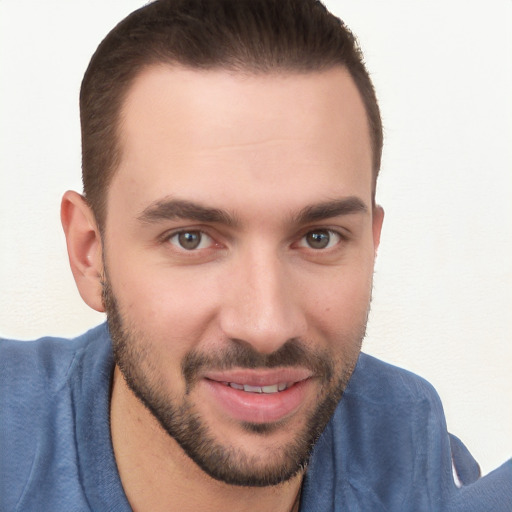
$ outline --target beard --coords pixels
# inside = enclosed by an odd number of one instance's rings
[[[162,371],[158,369],[158,356],[151,353],[151,341],[145,334],[130,326],[121,313],[107,275],[103,285],[103,300],[113,347],[114,360],[132,392],[157,420],[161,426],[181,447],[186,454],[206,473],[213,478],[231,485],[260,487],[277,485],[290,479],[305,470],[315,443],[325,428],[343,394],[357,361],[366,328],[367,312],[352,336],[346,336],[336,340],[340,347],[349,347],[345,352],[333,358],[332,352],[312,349],[300,339],[290,339],[272,354],[262,354],[242,340],[230,339],[227,347],[215,353],[202,353],[192,350],[181,361],[181,372],[185,385],[185,393],[178,399],[166,388],[160,376]],[[262,463],[262,457],[251,456],[242,449],[222,442],[217,438],[205,419],[199,414],[191,395],[202,371],[207,370],[225,370],[235,368],[249,368],[301,367],[310,369],[320,384],[314,407],[306,412],[307,417],[300,428],[290,436],[289,441],[277,447],[273,443],[271,453]],[[280,429],[286,430],[287,419],[270,423],[242,423],[241,428],[255,436],[264,437]]]

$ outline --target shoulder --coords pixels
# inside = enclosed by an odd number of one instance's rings
[[[451,468],[449,444],[445,416],[439,395],[431,384],[421,377],[409,371],[396,367],[365,354],[361,354],[356,368],[332,421],[333,432],[360,446],[358,454],[365,465],[369,460],[373,466],[383,461],[392,462],[403,469],[409,466],[402,477],[406,478],[408,470],[417,471],[418,464],[433,467],[444,467]]]
[[[458,439],[448,433],[440,399],[432,385],[422,378],[408,371],[383,362],[362,353],[350,382],[332,418],[315,447],[306,478],[304,489],[305,510],[336,510],[341,509],[383,511],[396,510],[468,512],[497,512],[512,511],[512,460],[485,477],[479,479],[479,468],[472,456]],[[453,477],[454,467],[459,477],[462,487],[456,486]]]
[[[441,402],[434,388],[421,377],[367,355],[361,354],[356,368],[336,410],[315,448],[308,473],[307,486],[315,500],[323,499],[320,495],[333,496],[351,510],[436,510],[436,502],[443,493],[446,486],[452,485],[450,443]],[[331,503],[324,503],[324,509],[337,508]],[[316,492],[319,487],[323,489],[322,493]]]
[[[345,395],[356,399],[390,405],[396,402],[398,404],[422,402],[426,400],[440,405],[440,399],[434,387],[423,378],[405,369],[392,365],[367,354],[361,353],[357,364],[346,391]]]
[[[94,346],[103,342],[108,342],[108,333],[105,325],[103,324],[74,339],[69,339],[53,337],[45,337],[32,341],[19,341],[0,338],[0,384],[9,388],[11,396],[15,391],[30,396],[40,387],[46,394],[59,388],[67,379],[77,363],[79,364],[86,351]],[[16,389],[16,383],[22,383],[21,389]]]
[[[75,440],[75,417],[77,405],[83,402],[91,370],[102,364],[106,366],[106,356],[111,348],[106,326],[102,325],[74,339],[45,337],[38,340],[25,342],[0,339],[0,417],[0,510],[14,510],[17,503],[24,510],[33,510],[27,504],[44,493],[46,484],[55,486],[57,472],[66,476],[63,492],[75,496],[81,492],[79,485],[71,482],[76,467]],[[33,489],[39,489],[34,495]]]

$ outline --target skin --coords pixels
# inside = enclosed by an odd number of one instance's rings
[[[242,408],[242,416],[249,414],[254,424],[271,426],[265,434],[247,428],[237,415],[212,390],[203,373],[189,390],[180,366],[190,353],[222,355],[237,342],[266,357],[277,353],[288,340],[299,340],[311,353],[326,356],[336,374],[350,373],[359,353],[371,297],[373,268],[384,212],[372,202],[371,146],[364,106],[349,74],[342,67],[315,73],[240,74],[222,70],[198,71],[158,65],[143,71],[132,86],[124,105],[121,133],[122,160],[108,191],[106,221],[102,240],[93,215],[80,195],[68,191],[63,198],[62,215],[72,269],[81,295],[92,308],[103,312],[102,283],[107,279],[144,377],[168,400],[180,405],[187,399],[215,442],[250,460],[250,467],[259,470],[283,462],[283,448],[305,431],[307,419],[318,401],[333,393],[333,387],[316,374],[304,380],[298,403],[284,413],[274,407],[272,414]],[[133,510],[292,510],[303,478],[300,472],[281,484],[263,487],[242,487],[215,480],[194,463],[130,389],[122,372],[115,367],[111,407],[111,429],[115,455],[124,488]],[[222,213],[199,220],[190,210],[176,214],[176,199]],[[180,231],[203,236],[197,249],[188,250],[180,246]],[[255,368],[241,378],[265,378],[265,368]],[[314,245],[319,239],[330,241],[324,249]]]

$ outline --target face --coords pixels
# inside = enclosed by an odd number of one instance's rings
[[[371,293],[374,258],[383,214],[372,206],[372,157],[365,111],[355,85],[343,68],[308,74],[231,74],[225,71],[196,71],[161,66],[145,70],[133,84],[124,106],[120,133],[122,158],[108,193],[108,207],[103,239],[105,274],[104,301],[112,334],[116,361],[128,386],[186,453],[208,474],[227,483],[242,485],[274,485],[295,475],[306,463],[312,445],[327,423],[355,366],[365,329]]]

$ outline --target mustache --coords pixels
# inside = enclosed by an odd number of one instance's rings
[[[230,339],[230,345],[223,350],[210,353],[191,351],[182,360],[181,369],[186,385],[190,388],[206,370],[227,370],[235,368],[250,369],[264,369],[282,367],[301,367],[309,369],[317,377],[326,382],[332,379],[334,372],[333,368],[332,357],[325,352],[318,350],[313,350],[299,338],[293,338],[286,341],[279,349],[267,355],[257,351],[247,341],[236,339]]]

